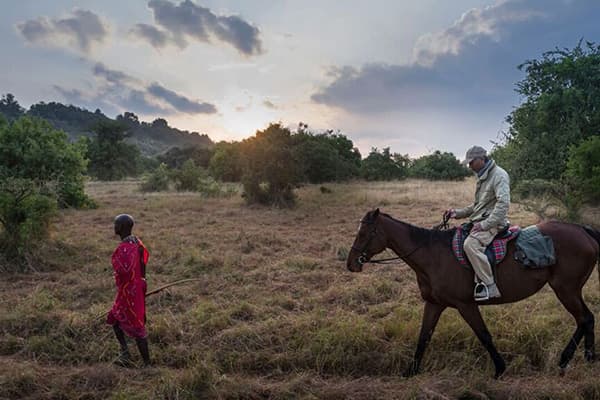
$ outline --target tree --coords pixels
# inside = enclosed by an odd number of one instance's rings
[[[13,94],[7,92],[0,100],[0,115],[4,115],[5,118],[10,122],[11,122],[19,118],[25,114],[25,111],[16,100]]]
[[[567,179],[576,189],[577,193],[581,196],[583,200],[595,203],[600,203],[600,135],[586,139],[577,146],[572,146],[570,150],[565,175]]]
[[[78,207],[90,205],[89,200],[84,193],[84,174],[87,162],[84,157],[85,148],[79,144],[70,144],[65,133],[54,129],[46,121],[36,118],[23,117],[11,123],[0,122],[0,176],[27,179],[40,184],[36,186],[44,186],[51,181],[55,187],[58,204],[63,207],[69,206]]]
[[[298,182],[299,175],[297,171],[292,152],[292,140],[290,130],[281,126],[281,124],[272,124],[263,131],[257,131],[255,136],[241,142],[240,146],[242,170],[243,172],[242,181],[244,189],[244,195],[248,203],[260,203],[285,207],[293,205],[295,201],[293,189]]]
[[[451,153],[437,150],[432,154],[423,156],[413,161],[409,171],[411,177],[433,180],[461,180],[471,175],[471,172],[461,164],[459,160]]]
[[[193,160],[195,164],[203,168],[208,168],[210,163],[211,158],[213,155],[214,149],[203,146],[188,146],[183,148],[175,147],[170,148],[166,153],[162,154],[157,157],[158,161],[166,164],[170,168],[179,170],[187,160]]]
[[[227,182],[240,182],[242,175],[241,155],[240,150],[241,147],[240,142],[225,142],[223,141],[216,144],[214,151],[209,163],[209,170],[212,176],[216,179]]]
[[[8,266],[22,266],[26,257],[46,234],[52,216],[57,206],[82,206],[91,204],[84,193],[83,180],[86,164],[81,146],[68,143],[66,133],[55,130],[45,121],[24,116],[10,124],[0,117],[0,224],[2,228],[0,232],[0,250]]]
[[[408,173],[408,169],[410,162],[408,156],[404,156],[396,153],[392,154],[389,147],[386,147],[381,152],[376,148],[372,148],[368,156],[362,161],[361,168],[361,175],[364,179],[371,180],[387,180],[402,179],[406,177]]]
[[[544,53],[540,60],[528,60],[518,68],[525,69],[527,76],[517,84],[517,92],[525,98],[524,102],[511,113],[507,120],[511,125],[501,145],[505,150],[496,149],[504,167],[508,170],[514,183],[524,179],[537,179],[558,180],[566,169],[569,152],[569,148],[590,137],[600,135],[600,46],[587,42],[584,47],[581,42],[573,49],[556,50]]]
[[[93,129],[95,136],[86,140],[89,161],[89,171],[91,175],[101,180],[118,180],[128,176],[132,176],[137,175],[140,153],[136,146],[126,143],[125,140],[128,136],[127,127],[121,123],[107,120],[97,123]]]
[[[343,135],[338,133],[334,134],[332,130],[319,134],[315,134],[310,132],[307,125],[301,123],[298,132],[293,136],[294,146],[293,152],[303,181],[307,181],[311,183],[321,183],[325,182],[346,180],[352,177],[358,176],[360,165],[360,153],[353,145],[352,141],[348,139]]]

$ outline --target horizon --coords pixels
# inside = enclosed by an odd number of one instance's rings
[[[303,122],[316,132],[332,129],[349,137],[364,156],[374,147],[416,157],[438,150],[450,152],[461,158],[468,147],[477,144],[489,150],[507,128],[505,119],[520,102],[515,86],[526,74],[516,66],[556,48],[573,48],[581,39],[595,42],[600,32],[600,4],[591,0],[477,0],[405,2],[302,2],[178,1],[158,0],[130,3],[59,0],[48,4],[29,0],[3,6],[0,42],[5,50],[7,67],[0,79],[1,93],[12,93],[22,106],[28,109],[33,103],[54,101],[90,110],[99,109],[111,119],[128,110],[145,122],[164,117],[173,128],[208,135],[214,142],[241,140],[277,121],[290,128]]]

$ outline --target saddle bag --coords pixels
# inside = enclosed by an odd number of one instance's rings
[[[542,234],[536,226],[530,226],[522,230],[515,244],[516,248],[514,255],[515,260],[519,262],[526,267],[534,269],[547,267],[556,264],[554,245],[551,238]]]

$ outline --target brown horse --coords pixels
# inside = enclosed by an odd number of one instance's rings
[[[414,359],[403,376],[411,376],[417,373],[427,344],[431,337],[441,314],[448,307],[456,308],[489,353],[495,365],[495,378],[499,377],[505,370],[505,362],[494,346],[491,336],[480,313],[479,305],[499,304],[515,302],[533,295],[548,283],[566,309],[575,319],[577,328],[561,355],[559,365],[562,373],[572,357],[581,339],[585,336],[585,359],[592,362],[595,358],[594,341],[594,316],[583,301],[582,290],[599,258],[600,248],[600,232],[589,227],[559,222],[544,222],[537,225],[542,233],[552,238],[556,255],[556,262],[552,267],[537,269],[524,269],[513,257],[515,246],[513,242],[509,242],[506,257],[496,270],[497,284],[503,297],[477,303],[473,299],[474,273],[460,265],[453,255],[451,242],[455,229],[445,230],[433,230],[417,227],[394,218],[376,209],[367,213],[361,221],[360,227],[347,259],[347,266],[350,271],[360,272],[365,264],[375,255],[388,248],[392,250],[415,271],[422,298],[425,302],[422,324]]]

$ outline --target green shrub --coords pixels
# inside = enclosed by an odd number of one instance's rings
[[[600,136],[594,136],[582,142],[577,146],[570,147],[569,157],[565,174],[567,178],[571,180],[577,192],[581,195],[583,200],[596,203],[600,203]]]
[[[84,193],[84,174],[86,167],[84,156],[85,148],[80,144],[72,144],[68,142],[67,136],[64,132],[53,129],[50,124],[43,120],[35,118],[23,117],[9,124],[0,117],[0,176],[31,180],[42,186],[51,182],[55,189],[54,193],[60,207],[82,207],[94,205]]]
[[[432,154],[423,156],[414,160],[409,170],[410,176],[418,178],[433,180],[462,180],[466,177],[472,174],[468,169],[464,167],[456,157],[452,153],[446,152],[443,153],[438,150]]]
[[[263,131],[258,131],[255,136],[245,140],[241,144],[242,163],[244,174],[242,178],[242,182],[244,189],[244,197],[248,203],[256,203],[286,207],[294,205],[295,197],[293,190],[299,179],[299,175],[297,171],[297,166],[293,159],[291,131],[278,124],[272,124]]]
[[[361,168],[361,176],[367,180],[388,180],[401,179],[406,177],[408,172],[408,168],[410,161],[408,157],[395,153],[394,154],[390,153],[390,148],[385,148],[380,152],[377,148],[373,148],[367,157],[362,161]]]
[[[148,192],[167,191],[169,188],[169,184],[170,180],[169,171],[165,163],[161,163],[152,173],[147,176],[140,186],[140,189],[144,192]]]
[[[198,191],[199,187],[200,187],[202,178],[207,175],[201,167],[196,166],[195,162],[191,159],[189,159],[183,163],[181,169],[174,170],[172,175],[175,182],[175,186],[176,190],[181,191]]]

